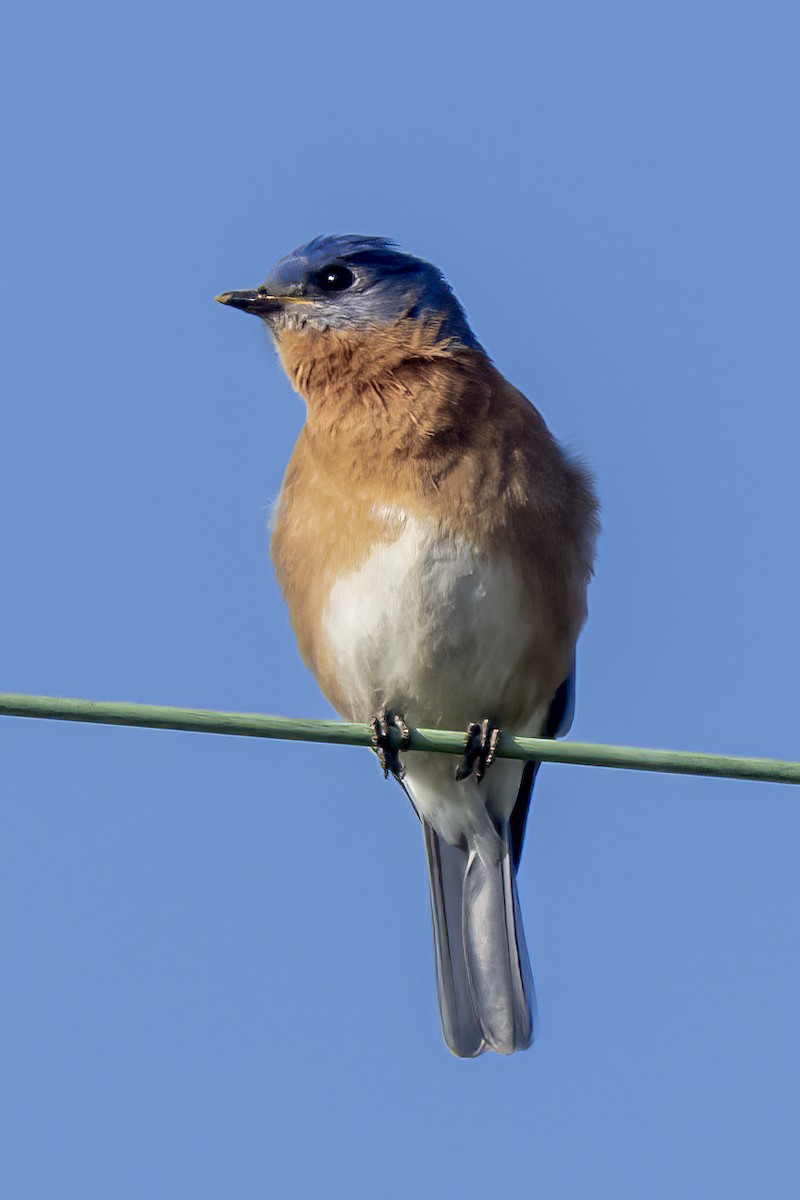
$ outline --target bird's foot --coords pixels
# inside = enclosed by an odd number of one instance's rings
[[[502,734],[500,729],[492,725],[486,718],[481,724],[474,722],[470,724],[467,730],[465,752],[462,760],[455,772],[455,779],[459,781],[466,779],[475,770],[476,780],[479,785],[485,773],[494,761]]]
[[[370,721],[373,747],[378,757],[386,779],[390,773],[400,782],[406,773],[400,759],[400,752],[410,748],[410,732],[408,727],[400,716],[387,709],[382,709]],[[393,729],[399,732],[399,746],[392,734]]]

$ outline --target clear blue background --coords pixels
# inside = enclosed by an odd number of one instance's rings
[[[142,3],[17,4],[3,19],[3,321],[1,677],[4,690],[323,716],[329,711],[299,660],[267,558],[266,518],[303,415],[255,321],[213,305],[215,292],[257,284],[278,256],[319,232],[385,233],[444,268],[498,366],[539,405],[554,431],[595,466],[605,525],[580,661],[577,739],[800,758],[797,550],[800,430],[798,324],[798,5],[786,2],[563,0],[523,5]],[[520,882],[541,1010],[541,1039],[528,1054],[460,1063],[447,1055],[439,1034],[422,844],[414,815],[364,751],[4,719],[0,723],[4,1196],[39,1198],[394,1197],[795,1197],[798,1186],[800,798],[792,788],[552,766],[540,778]]]

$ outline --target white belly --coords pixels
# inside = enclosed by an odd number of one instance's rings
[[[330,593],[324,613],[324,632],[341,674],[342,687],[349,701],[351,720],[366,720],[383,705],[403,713],[411,724],[458,728],[487,716],[502,719],[503,699],[509,688],[518,693],[520,660],[537,636],[544,636],[530,597],[526,597],[509,560],[483,557],[462,540],[446,532],[438,522],[389,513],[397,539],[378,545],[358,570],[337,580]],[[537,686],[531,681],[532,710],[536,706]]]

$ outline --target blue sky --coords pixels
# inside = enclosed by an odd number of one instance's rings
[[[4,383],[0,472],[4,582],[0,596],[3,690],[319,716],[330,714],[298,657],[267,557],[265,523],[303,414],[257,324],[212,303],[215,292],[256,284],[281,254],[320,232],[382,233],[443,267],[496,363],[596,470],[605,526],[580,656],[576,739],[800,758],[798,643],[798,220],[798,7],[785,3],[540,3],[485,6],[435,5],[141,4],[129,9],[82,3],[19,5],[4,17]],[[541,1038],[528,1054],[460,1063],[447,1055],[439,1034],[422,841],[412,812],[363,751],[4,719],[0,723],[2,929],[3,1195],[26,1198],[326,1196],[789,1197],[798,1191],[799,800],[792,788],[552,766],[541,770],[521,874],[521,895],[540,1003]]]

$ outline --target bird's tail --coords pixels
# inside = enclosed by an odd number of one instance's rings
[[[450,1050],[459,1057],[474,1057],[487,1048],[506,1054],[529,1047],[533,1037],[534,990],[517,895],[516,875],[509,843],[508,829],[496,839],[459,845],[448,844],[423,820],[429,872],[439,1002],[444,1036]]]

